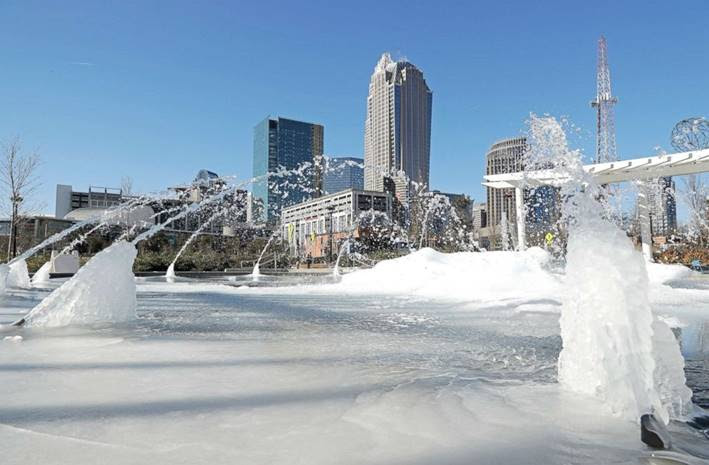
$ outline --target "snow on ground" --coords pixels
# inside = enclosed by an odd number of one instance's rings
[[[509,273],[506,254],[484,258],[479,279],[512,278],[514,282],[494,288],[465,284],[465,262],[478,259],[470,256],[454,257],[455,279],[446,280],[440,262],[452,258],[433,255],[425,276],[410,287],[393,280],[397,292],[389,292],[379,269],[349,275],[339,284],[284,287],[241,288],[222,282],[137,280],[137,320],[115,324],[53,328],[0,328],[0,336],[23,338],[0,340],[0,431],[3,464],[51,463],[55,464],[124,463],[179,464],[299,464],[646,463],[637,425],[606,414],[597,400],[562,391],[556,380],[556,363],[560,351],[558,277],[544,271],[544,261],[532,253]],[[675,280],[675,287],[653,283],[651,306],[682,325],[683,350],[685,333],[709,342],[709,324],[699,315],[709,310],[709,281],[692,277]],[[8,323],[37,304],[48,290],[10,290],[4,297],[0,323]],[[695,358],[709,358],[709,348],[697,343],[691,345]],[[402,281],[408,265],[397,270]]]

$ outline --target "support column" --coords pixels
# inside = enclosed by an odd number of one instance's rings
[[[516,212],[517,234],[517,238],[518,250],[522,251],[526,249],[526,226],[525,222],[526,218],[524,206],[523,189],[519,187],[515,187],[515,202]]]
[[[639,220],[642,252],[647,261],[651,262],[653,261],[652,252],[652,238],[650,218],[648,192],[649,188],[646,182],[641,182],[638,188],[637,200],[638,222]]]

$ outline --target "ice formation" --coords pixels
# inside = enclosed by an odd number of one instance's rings
[[[10,268],[9,265],[5,264],[0,264],[0,295],[1,295],[5,294],[7,286],[7,279],[10,272]]]
[[[610,194],[601,188],[583,171],[579,152],[568,149],[565,133],[560,124],[551,117],[532,117],[528,166],[554,166],[561,178],[571,180],[561,187],[561,197],[566,200],[562,208],[568,231],[566,274],[560,323],[563,346],[558,363],[558,377],[561,384],[569,390],[597,397],[616,415],[636,422],[644,413],[654,413],[666,423],[671,416],[682,415],[691,395],[685,385],[683,363],[678,344],[665,324],[654,319],[649,302],[649,281],[645,259],[634,247],[627,235],[608,218],[608,213],[599,199],[604,199]]]
[[[31,286],[27,265],[25,260],[21,259],[22,260],[15,261],[9,265],[10,269],[6,279],[7,281],[7,286],[16,288],[29,289]]]
[[[174,268],[175,264],[174,260],[167,268],[165,276],[168,282],[174,282],[176,276]]]
[[[63,326],[73,324],[85,324],[101,322],[119,322],[134,319],[136,310],[136,287],[132,267],[137,251],[133,245],[124,241],[119,241],[97,254],[87,263],[68,281],[54,291],[35,307],[25,318],[25,325],[30,326]]]
[[[598,215],[576,217],[576,223],[570,230],[567,251],[565,294],[560,321],[563,349],[559,357],[559,382],[570,390],[598,397],[617,415],[634,420],[655,408],[667,415],[654,388],[653,374],[655,369],[652,341],[652,316],[647,296],[648,280],[642,255],[634,250],[626,234]]]
[[[258,262],[254,265],[254,267],[251,274],[252,277],[257,278],[261,276],[260,270],[260,266]]]
[[[45,284],[49,282],[50,278],[50,273],[52,265],[51,260],[49,260],[43,264],[33,276],[31,280],[32,285]]]
[[[692,392],[686,385],[686,380],[684,370],[685,362],[674,334],[666,322],[655,317],[652,325],[653,335],[652,340],[655,365],[654,378],[655,388],[662,404],[663,408],[660,412],[663,420],[667,423],[668,418],[679,418],[687,414],[691,404]]]
[[[255,280],[261,276],[260,269],[260,264],[263,257],[269,246],[275,237],[277,233],[275,230],[274,232],[269,238],[261,252],[257,261],[252,271],[252,276]]]

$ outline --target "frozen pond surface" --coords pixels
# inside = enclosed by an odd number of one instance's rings
[[[301,464],[648,463],[637,425],[608,415],[598,401],[562,391],[556,381],[556,365],[561,345],[559,333],[559,301],[547,295],[472,299],[444,299],[411,294],[365,296],[364,292],[338,293],[329,286],[246,288],[227,283],[138,279],[138,321],[108,327],[5,330],[0,341],[0,440],[3,464],[115,464],[138,463],[165,464]],[[707,407],[709,366],[709,280],[689,279],[668,285],[654,285],[651,296],[654,311],[681,328],[683,352],[689,360],[689,383]],[[0,323],[7,324],[45,297],[47,290],[16,291],[5,295]],[[705,440],[698,431],[683,431],[700,444]]]

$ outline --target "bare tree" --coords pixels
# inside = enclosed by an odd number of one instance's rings
[[[689,175],[684,180],[682,192],[682,197],[689,211],[689,234],[690,238],[697,241],[700,245],[704,245],[706,237],[709,232],[709,220],[707,217],[707,199],[709,195],[709,189],[704,183],[702,179],[699,175]]]
[[[121,179],[121,194],[124,196],[129,196],[132,194],[133,182],[132,178],[129,176],[123,176]]]
[[[18,228],[23,218],[28,212],[29,201],[36,192],[40,185],[36,172],[41,162],[39,155],[35,152],[27,153],[22,150],[19,138],[15,138],[8,143],[3,144],[0,160],[0,190],[8,197],[3,197],[2,201],[9,201],[9,207],[11,218],[10,238],[8,242],[8,250],[7,254],[8,260],[15,257],[17,253],[17,242]]]

